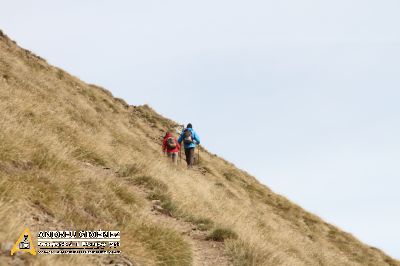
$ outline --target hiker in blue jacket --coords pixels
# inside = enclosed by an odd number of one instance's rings
[[[184,148],[186,157],[186,161],[189,168],[193,166],[195,151],[196,146],[200,144],[200,139],[196,132],[194,131],[191,123],[189,123],[185,129],[182,132],[178,140],[178,143],[181,144],[183,140],[184,144]]]

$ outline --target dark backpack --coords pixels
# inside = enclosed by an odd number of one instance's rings
[[[177,146],[175,139],[173,137],[169,137],[167,140],[166,144],[167,144],[168,149],[175,149]]]
[[[184,135],[184,143],[188,145],[192,143],[193,141],[192,134],[190,130],[186,129],[185,128]]]

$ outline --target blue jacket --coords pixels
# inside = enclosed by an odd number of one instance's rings
[[[196,132],[191,128],[188,128],[188,129],[191,133],[193,141],[192,143],[188,144],[184,144],[184,147],[185,149],[194,148],[196,147],[196,145],[200,144],[200,139]],[[185,136],[184,130],[183,130],[178,140],[178,141],[180,144],[183,140]]]

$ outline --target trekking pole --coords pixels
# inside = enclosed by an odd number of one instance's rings
[[[179,151],[180,161],[180,165],[182,162],[182,146],[181,144]],[[182,129],[181,131],[180,129],[179,136],[182,134],[183,127],[184,129],[184,125],[181,125]],[[179,143],[182,144],[182,143],[183,142]]]
[[[181,164],[182,158],[182,147],[180,147],[179,150],[179,164]]]
[[[198,145],[198,166],[200,163],[200,145]]]

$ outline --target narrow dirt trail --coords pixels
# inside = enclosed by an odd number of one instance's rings
[[[146,208],[148,211],[148,218],[155,223],[179,233],[192,247],[193,261],[193,266],[206,266],[210,265],[221,266],[225,266],[232,265],[228,257],[225,253],[224,243],[220,242],[205,240],[208,234],[207,231],[199,231],[196,226],[190,223],[171,216],[159,209],[158,205],[153,202],[155,201],[146,200]],[[145,190],[140,187],[135,186],[134,189],[136,193],[146,199],[147,194]]]
[[[192,249],[193,262],[192,263],[193,266],[207,266],[211,265],[216,266],[227,266],[232,265],[229,258],[225,253],[225,247],[223,242],[219,242],[206,240],[209,232],[205,231],[200,231],[196,226],[177,217],[173,217],[163,210],[156,201],[148,200],[148,191],[143,187],[139,185],[133,185],[130,182],[129,185],[127,184],[134,194],[144,199],[144,214],[154,223],[170,229],[178,233],[191,245]],[[115,170],[109,169],[97,169],[104,174],[118,178]]]

